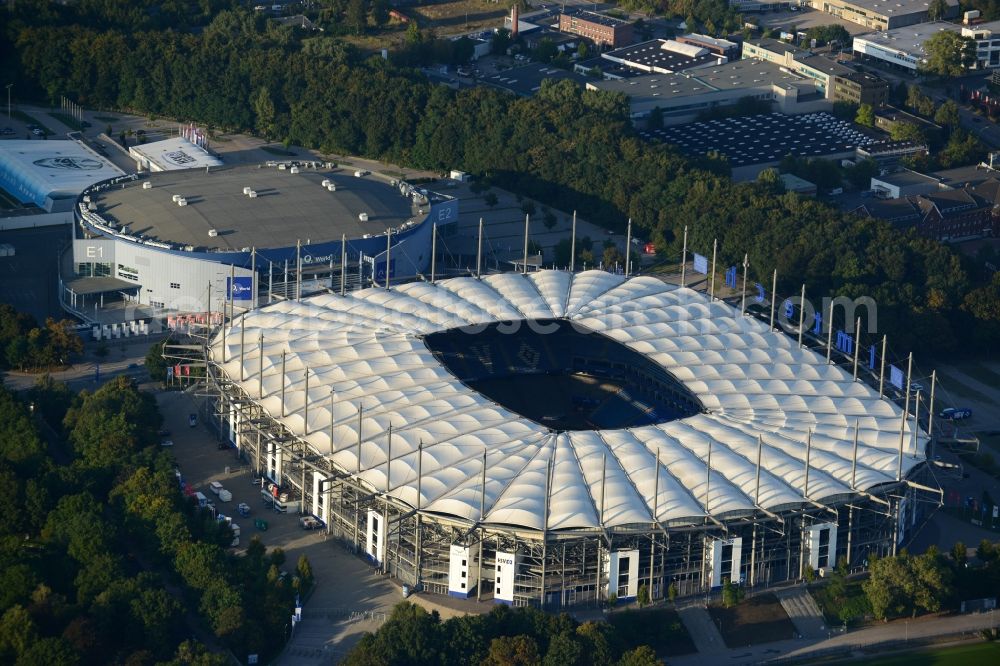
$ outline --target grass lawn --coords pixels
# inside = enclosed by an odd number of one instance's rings
[[[647,610],[627,611],[610,614],[609,623],[613,625],[628,650],[644,644],[651,646],[658,656],[675,656],[689,654],[696,652],[695,646],[676,612],[670,609],[663,608]]]
[[[974,666],[1000,664],[1000,643],[991,642],[968,645],[917,651],[880,658],[869,658],[862,661],[867,666]],[[861,663],[856,661],[837,663]]]
[[[865,623],[865,615],[871,613],[860,580],[854,580],[846,583],[842,598],[836,598],[829,594],[829,586],[825,585],[814,587],[809,590],[823,613],[828,625],[833,626],[841,626],[844,622],[843,618],[852,617],[847,622],[852,626],[857,626]]]
[[[721,625],[721,632],[727,647],[738,648],[781,640],[793,639],[796,629],[774,594],[763,594],[740,603],[729,609],[719,606],[710,606],[708,611],[717,625]]]

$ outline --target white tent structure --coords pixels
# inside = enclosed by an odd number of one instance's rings
[[[253,457],[257,469],[302,499],[301,509],[314,514],[382,566],[442,593],[472,594],[471,578],[492,586],[495,599],[512,603],[572,604],[618,592],[617,576],[622,566],[621,592],[635,591],[634,573],[664,595],[668,578],[716,586],[721,573],[760,584],[767,538],[760,521],[771,521],[787,549],[780,559],[787,572],[768,581],[799,576],[806,559],[815,569],[834,565],[838,527],[849,506],[877,502],[884,516],[901,502],[885,496],[926,459],[927,436],[900,408],[823,357],[780,332],[709,296],[649,277],[626,278],[600,271],[573,274],[556,270],[415,283],[283,302],[249,312],[209,342],[209,366],[220,389],[219,419],[235,444]],[[508,321],[520,324],[560,318],[640,352],[673,375],[705,408],[691,417],[628,429],[554,431],[491,401],[448,371],[422,341],[423,335]],[[893,522],[869,517],[865,535],[853,533],[862,523],[852,508],[845,544],[886,542]],[[509,591],[479,574],[509,553],[516,571]],[[566,548],[578,549],[571,595],[566,580]],[[674,574],[669,560],[679,557],[677,539],[687,540],[687,552]],[[464,548],[466,568],[457,567],[448,549]],[[733,542],[753,532],[753,546]],[[463,588],[450,578],[464,570]]]

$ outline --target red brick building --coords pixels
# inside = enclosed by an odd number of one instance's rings
[[[630,44],[634,41],[634,27],[632,23],[621,19],[592,12],[580,12],[573,15],[561,14],[559,20],[559,31],[578,35],[591,40],[597,44],[610,46],[616,48]]]

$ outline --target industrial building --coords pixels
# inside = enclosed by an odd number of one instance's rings
[[[653,599],[664,598],[670,585],[682,596],[716,589],[726,581],[761,588],[829,569],[843,556],[851,569],[905,545],[935,489],[921,484],[930,438],[917,424],[908,398],[901,409],[883,389],[893,384],[896,396],[909,395],[909,380],[880,361],[868,360],[853,374],[771,326],[711,297],[648,277],[630,278],[603,272],[542,271],[429,281],[286,301],[248,312],[213,332],[205,350],[212,420],[258,474],[281,488],[275,509],[311,514],[321,521],[332,539],[367,557],[373,566],[415,589],[490,602],[553,609],[637,596],[642,585]]]
[[[617,48],[630,44],[634,41],[634,24],[629,21],[590,11],[582,11],[572,14],[560,14],[558,27],[560,31],[578,35],[586,38],[601,46],[609,46],[613,48]]]
[[[588,89],[622,92],[629,97],[632,119],[642,124],[654,109],[660,109],[664,126],[694,121],[700,113],[734,105],[746,98],[772,102],[776,109],[784,113],[802,113],[827,110],[832,106],[817,90],[812,81],[788,72],[779,65],[755,60],[740,60],[680,74],[662,74],[639,76],[617,80],[593,81],[587,83]]]
[[[810,0],[809,4],[815,9],[863,26],[876,31],[883,31],[906,26],[912,26],[926,22],[929,18],[930,0]],[[937,18],[956,18],[959,13],[959,0],[945,0],[946,9],[944,15]]]
[[[155,315],[178,312],[219,313],[229,304],[244,308],[325,288],[339,289],[342,283],[357,286],[412,276],[423,272],[430,263],[432,224],[447,224],[457,219],[457,201],[363,171],[345,171],[320,162],[272,162],[257,165],[138,174],[93,184],[77,200],[73,245],[73,275],[64,275],[61,288],[64,307],[86,321],[108,305]]]
[[[685,154],[696,156],[715,155],[726,157],[732,169],[732,179],[739,181],[754,180],[762,169],[776,165],[787,155],[807,158],[850,159],[855,157],[857,147],[875,141],[851,123],[837,119],[825,112],[789,116],[777,113],[705,121],[680,125],[645,133],[648,139],[676,145]]]
[[[817,88],[824,97],[833,101],[844,101],[854,103],[865,103],[877,107],[882,106],[888,98],[888,82],[871,74],[860,74],[855,70],[827,56],[797,47],[792,44],[770,38],[743,42],[743,58],[761,60],[775,64],[814,82]]]
[[[655,39],[602,53],[601,59],[625,66],[640,72],[663,74],[692,70],[723,64],[729,60],[724,56],[715,53],[704,47],[675,40]]]
[[[976,62],[970,69],[990,69],[1000,67],[1000,21],[968,25],[953,24],[939,21],[862,35],[854,37],[853,50],[859,60],[871,59],[879,64],[887,64],[911,73],[916,74],[926,59],[925,43],[936,34],[943,31],[953,32],[976,41]]]

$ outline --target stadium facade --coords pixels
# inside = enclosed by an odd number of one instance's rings
[[[227,307],[247,309],[282,298],[298,297],[322,288],[339,290],[342,281],[352,288],[392,279],[404,279],[424,272],[430,262],[433,224],[455,222],[458,201],[365,171],[345,171],[323,162],[270,162],[259,165],[194,169],[122,176],[92,184],[77,199],[73,246],[73,276],[64,276],[61,297],[68,310],[87,320],[96,309],[114,303],[144,313],[220,313]]]
[[[246,313],[216,332],[205,349],[210,400],[220,431],[276,489],[262,488],[263,500],[278,510],[301,511],[322,520],[329,534],[402,583],[435,593],[549,608],[637,597],[643,584],[652,598],[663,598],[672,584],[679,595],[704,593],[728,580],[757,588],[801,577],[809,567],[822,573],[844,558],[853,569],[904,544],[933,490],[922,484],[929,438],[912,417],[885,394],[792,338],[717,299],[649,277],[628,278],[603,272],[542,271],[441,280],[290,300]]]

